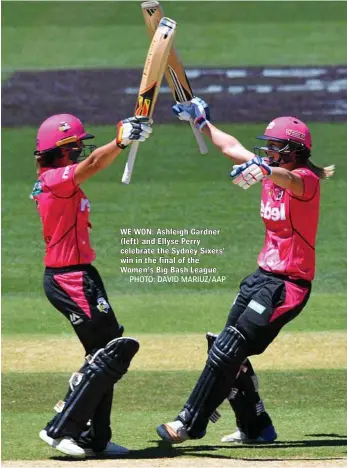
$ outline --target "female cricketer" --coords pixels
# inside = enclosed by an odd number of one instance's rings
[[[209,110],[206,102],[196,97],[187,104],[176,104],[173,109],[180,119],[193,122],[214,144],[222,153],[236,164],[230,174],[234,184],[245,190],[261,181],[262,185],[260,215],[265,225],[265,241],[258,258],[258,269],[241,282],[239,291],[231,308],[225,327],[218,336],[208,336],[209,348],[208,359],[197,383],[186,403],[174,421],[158,426],[157,431],[161,438],[171,443],[180,443],[190,439],[199,439],[205,435],[209,419],[213,420],[216,409],[227,397],[236,413],[237,431],[221,440],[246,443],[259,442],[272,442],[277,436],[269,416],[265,411],[258,393],[256,378],[248,357],[262,353],[276,337],[283,326],[296,317],[302,310],[308,301],[315,272],[315,242],[318,223],[320,198],[320,181],[333,175],[335,166],[319,167],[311,161],[312,140],[308,127],[296,117],[279,117],[270,122],[260,140],[265,140],[264,145],[255,147],[255,153],[248,151],[236,138],[221,131],[209,122]]]
[[[42,123],[38,131],[35,152],[37,171],[37,179],[32,192],[41,219],[46,250],[45,254],[44,291],[51,304],[69,320],[85,350],[86,358],[80,370],[72,375],[66,397],[55,406],[57,414],[40,433],[40,438],[54,448],[68,455],[79,457],[102,455],[109,456],[127,453],[127,449],[111,442],[110,417],[114,385],[126,372],[139,347],[138,342],[132,338],[122,337],[123,327],[119,325],[108,299],[101,277],[92,263],[95,259],[95,254],[90,244],[89,235],[90,224],[89,220],[90,202],[81,188],[81,184],[98,172],[108,167],[120,153],[133,141],[145,141],[152,133],[151,122],[146,118],[129,118],[118,123],[116,139],[103,146],[85,145],[84,141],[95,137],[86,132],[82,123],[77,117],[69,114],[52,115]],[[57,350],[57,355],[64,355],[64,350]]]

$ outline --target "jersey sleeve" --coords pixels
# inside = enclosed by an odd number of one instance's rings
[[[303,180],[304,188],[304,193],[300,196],[295,195],[290,192],[292,196],[301,200],[308,200],[312,198],[315,194],[317,190],[319,184],[319,180],[318,176],[311,171],[305,168],[299,168],[292,171]]]
[[[74,176],[77,165],[71,165],[63,167],[49,170],[41,175],[42,191],[45,192],[50,192],[54,195],[62,197],[68,197],[74,194],[78,188],[74,181]]]

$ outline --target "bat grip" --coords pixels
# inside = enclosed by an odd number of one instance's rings
[[[190,122],[191,127],[197,142],[201,154],[205,154],[208,153],[208,148],[204,140],[203,136],[200,131],[196,128],[192,122]]]
[[[128,152],[128,157],[124,171],[122,178],[122,183],[124,184],[128,184],[130,183],[134,165],[139,145],[139,142],[133,142],[130,147],[129,154]]]

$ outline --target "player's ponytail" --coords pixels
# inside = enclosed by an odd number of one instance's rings
[[[326,179],[332,177],[335,171],[335,165],[325,166],[327,167],[319,166],[318,166],[308,159],[306,165],[307,163],[307,167],[321,179]]]
[[[307,167],[315,174],[321,179],[326,179],[331,177],[334,173],[335,169],[335,165],[325,166],[327,167],[319,166],[317,165],[312,162],[310,158],[311,157],[311,153],[309,149],[305,148],[305,149],[297,153],[297,157],[296,159],[298,164],[303,165]]]

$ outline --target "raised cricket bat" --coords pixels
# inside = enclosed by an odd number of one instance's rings
[[[145,116],[152,117],[155,104],[157,98],[167,62],[169,54],[171,49],[176,28],[176,22],[163,16],[160,21],[156,30],[149,48],[143,71],[139,92],[135,108],[134,116]],[[129,184],[131,179],[135,160],[139,145],[139,142],[133,142],[130,146],[128,157],[122,179],[122,183]]]
[[[194,97],[193,92],[181,61],[175,48],[172,46],[168,59],[167,66],[165,72],[165,76],[175,100],[181,103],[189,101]],[[144,1],[141,5],[144,18],[150,37],[153,37],[162,17],[164,17],[164,13],[163,9],[158,1]],[[191,127],[196,139],[201,154],[206,154],[208,151],[206,144],[200,131],[191,122]]]

